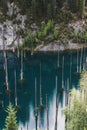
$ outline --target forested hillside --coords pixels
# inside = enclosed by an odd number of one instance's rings
[[[33,19],[40,17],[44,19],[55,18],[60,18],[62,14],[63,15],[66,15],[67,18],[69,14],[70,16],[70,13],[76,13],[78,17],[84,18],[82,17],[86,16],[86,12],[87,8],[86,6],[87,4],[87,0],[60,0],[62,1],[58,0],[9,0],[10,3],[14,2],[21,10],[21,13],[24,14],[30,15],[34,18]],[[4,15],[6,15],[8,8],[7,3],[9,2],[6,0],[0,0],[1,11],[2,11]]]
[[[71,41],[75,43],[79,42],[80,43],[85,43],[87,40],[87,33],[86,28],[87,28],[86,24],[87,12],[87,0],[8,0],[10,1],[4,0],[0,0],[0,20],[2,23],[7,20],[10,20],[14,26],[13,29],[16,35],[22,36],[24,40],[25,46],[31,48],[31,46],[37,47],[38,44],[39,46],[42,42],[46,44],[54,41],[57,40],[57,42],[62,43],[66,43],[69,41]],[[78,20],[82,21],[81,25],[79,25],[77,26],[81,26],[81,28],[75,29],[71,24],[69,27],[69,24]],[[21,24],[22,27],[18,26]],[[20,17],[19,19],[19,15],[20,13]],[[17,28],[16,30],[16,26],[17,24]],[[23,17],[26,16],[26,18]],[[82,31],[81,29],[82,27]]]

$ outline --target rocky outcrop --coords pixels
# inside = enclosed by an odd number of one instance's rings
[[[13,14],[13,6],[14,8],[14,13],[16,16],[15,21],[16,21],[14,24],[12,19],[10,20],[11,19],[7,19],[2,23],[0,23],[0,50],[4,49],[3,48],[3,41],[5,45],[5,47],[7,50],[10,49],[14,48],[14,49],[19,45],[17,44],[21,44],[23,43],[23,39],[21,35],[18,36],[17,34],[19,33],[16,33],[22,29],[26,30],[25,29],[25,23],[26,17],[25,15],[21,15],[19,12],[19,10],[16,5],[13,4],[15,3],[11,3],[11,5],[8,1],[8,10],[7,15],[11,18]],[[17,21],[21,21],[20,22],[18,25]]]
[[[68,42],[66,45],[57,43],[58,42],[53,42],[55,43],[51,43],[46,45],[42,44],[35,48],[34,51],[41,51],[46,52],[46,51],[50,52],[57,51],[72,50],[78,49],[83,47],[85,45],[82,44],[74,43]],[[85,47],[86,47],[87,46],[85,46]]]

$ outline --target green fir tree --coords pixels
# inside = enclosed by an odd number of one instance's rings
[[[6,111],[8,115],[7,116],[5,122],[5,129],[3,130],[18,130],[17,120],[16,115],[16,111],[12,104],[10,102],[9,106],[8,106]]]

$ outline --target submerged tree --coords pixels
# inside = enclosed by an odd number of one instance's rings
[[[16,111],[12,104],[10,102],[9,106],[8,106],[6,111],[8,115],[7,116],[5,122],[5,129],[3,130],[18,130],[17,120],[16,115]]]

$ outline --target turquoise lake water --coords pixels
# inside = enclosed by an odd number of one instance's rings
[[[24,79],[22,84],[20,81],[21,61],[21,56],[18,58],[16,53],[9,52],[7,53],[8,73],[9,87],[11,91],[10,98],[10,99],[4,86],[5,80],[5,73],[3,65],[3,53],[0,53],[0,130],[4,129],[4,124],[6,115],[5,111],[4,111],[9,103],[9,99],[15,107],[15,83],[14,70],[16,70],[17,85],[16,90],[17,88],[17,94],[16,92],[17,98],[17,103],[19,107],[19,109],[17,115],[18,122],[19,126],[19,130],[35,130],[35,118],[34,114],[35,110],[35,77],[37,81],[37,105],[39,109],[40,103],[40,82],[41,82],[42,101],[43,105],[44,105],[42,114],[38,112],[38,119],[37,124],[39,129],[39,126],[41,130],[45,130],[47,129],[46,98],[46,93],[48,96],[48,103],[49,123],[49,129],[52,130],[55,128],[55,124],[56,106],[56,77],[58,78],[58,82],[57,80],[58,86],[58,93],[59,97],[58,110],[58,127],[57,125],[58,130],[64,130],[65,124],[65,118],[62,109],[66,104],[66,92],[69,92],[70,89],[74,87],[78,88],[78,84],[80,76],[76,75],[77,67],[77,51],[64,51],[66,52],[54,53],[40,53],[42,52],[32,54],[31,56],[30,52],[25,52],[25,56],[23,58],[23,77]],[[81,56],[81,49],[78,53],[78,69],[80,69],[80,62],[81,64],[81,70],[85,67],[86,55],[86,51],[82,53],[82,59]],[[62,83],[63,81],[64,89],[65,91],[62,92]],[[59,56],[59,63],[60,67],[58,69],[58,54]],[[82,60],[82,61],[79,60],[83,59]]]

